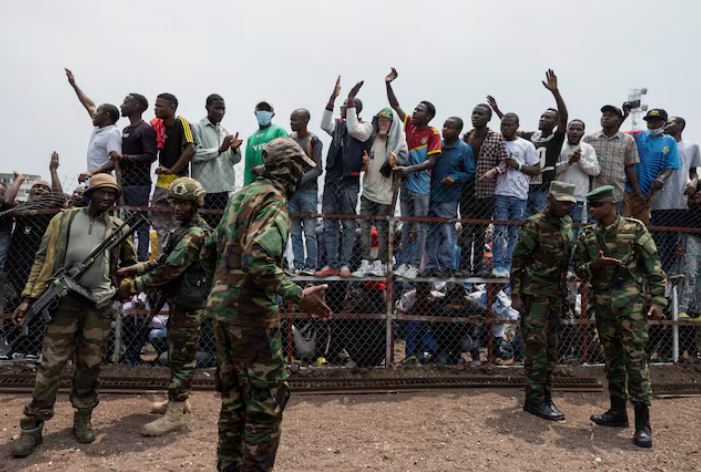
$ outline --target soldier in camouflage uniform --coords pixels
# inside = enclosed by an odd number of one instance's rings
[[[61,299],[46,328],[43,344],[42,361],[38,368],[31,402],[26,406],[20,423],[22,435],[10,445],[12,457],[24,457],[30,455],[41,442],[44,422],[52,417],[62,371],[68,360],[75,356],[75,371],[70,399],[76,410],[72,432],[80,444],[95,441],[95,432],[91,422],[92,411],[99,402],[96,391],[104,343],[110,334],[112,313],[111,304],[117,286],[110,276],[120,266],[136,263],[136,255],[130,238],[98,259],[78,281],[91,295],[95,302],[70,294]],[[66,210],[53,217],[44,235],[22,295],[23,301],[13,314],[13,322],[20,323],[33,303],[43,292],[50,279],[58,270],[83,261],[90,252],[123,223],[119,219],[108,214],[121,191],[115,179],[106,173],[93,176],[85,193],[89,200],[89,207]]]
[[[529,217],[523,225],[513,253],[511,274],[512,306],[521,313],[522,327],[525,344],[525,357],[524,368],[527,384],[523,410],[547,420],[564,421],[564,414],[557,408],[552,399],[553,374],[557,360],[559,328],[565,306],[567,294],[566,277],[574,239],[571,219],[568,215],[572,206],[576,201],[574,184],[552,181],[550,187],[548,206],[544,211]]]
[[[282,412],[289,398],[278,317],[278,297],[295,303],[306,313],[329,317],[332,313],[323,300],[324,286],[302,288],[290,280],[282,271],[282,259],[290,229],[287,202],[297,188],[305,167],[315,165],[291,138],[277,138],[266,145],[263,154],[264,167],[258,168],[259,178],[231,197],[220,223],[203,251],[203,260],[215,265],[213,287],[207,302],[206,315],[214,317],[214,329],[217,342],[218,366],[217,382],[222,398],[216,468],[220,471],[258,470],[265,471],[272,470],[279,441]]]
[[[597,331],[606,357],[606,370],[610,393],[611,405],[609,411],[590,417],[594,423],[605,426],[628,427],[626,401],[629,396],[635,410],[635,427],[634,444],[643,447],[651,447],[652,439],[649,417],[650,393],[650,375],[646,351],[648,339],[648,329],[644,306],[649,304],[647,316],[661,317],[663,308],[667,303],[665,296],[666,275],[663,271],[653,238],[640,221],[616,215],[612,186],[602,186],[589,193],[587,197],[592,217],[597,223],[586,228],[578,238],[574,259],[574,267],[578,276],[591,284]]]
[[[168,194],[178,226],[166,236],[164,252],[158,260],[140,263],[117,271],[118,277],[137,277],[124,280],[119,289],[120,298],[124,299],[141,292],[155,290],[168,300],[170,310],[167,324],[168,362],[171,372],[167,400],[154,403],[151,412],[166,414],[162,417],[143,426],[141,433],[146,436],[160,436],[186,425],[191,408],[188,401],[192,380],[196,366],[196,355],[202,318],[202,310],[211,285],[211,272],[207,272],[200,262],[200,253],[206,239],[211,233],[211,228],[197,212],[204,204],[205,191],[199,182],[189,177],[181,177],[171,183]]]

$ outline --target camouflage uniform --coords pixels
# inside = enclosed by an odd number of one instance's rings
[[[76,367],[70,401],[77,410],[91,410],[98,404],[97,387],[100,363],[102,359],[104,342],[110,334],[112,313],[111,306],[98,308],[75,296],[69,295],[62,299],[47,326],[43,344],[42,361],[38,369],[31,403],[26,406],[24,411],[25,417],[37,421],[44,421],[51,418],[62,371],[69,358],[76,354]],[[87,212],[88,208],[66,210],[52,219],[43,238],[23,294],[25,298],[39,298],[51,275],[63,266],[67,248],[69,229],[77,212]],[[114,272],[118,265],[128,265],[136,262],[136,255],[130,238],[109,253],[109,271]],[[103,217],[108,229],[106,237],[123,222],[119,219],[104,213]]]
[[[512,258],[511,282],[512,294],[520,296],[526,309],[522,316],[522,327],[525,344],[525,355],[524,368],[527,381],[526,394],[526,401],[544,401],[549,397],[553,384],[553,374],[557,361],[559,329],[567,293],[566,276],[574,239],[572,229],[572,220],[568,215],[558,219],[545,211],[528,218],[522,227]]]
[[[631,401],[650,405],[650,375],[646,352],[648,331],[644,306],[648,302],[666,306],[665,289],[665,274],[662,270],[654,240],[643,224],[637,220],[619,216],[610,227],[602,227],[597,223],[584,229],[577,242],[574,260],[574,269],[580,278],[590,281],[593,291],[593,302],[597,329],[606,359],[606,371],[611,396],[625,401],[629,394]],[[592,273],[591,265],[598,257],[600,247],[596,236],[597,232],[602,236],[611,257],[622,260],[628,269],[620,286],[612,287],[617,267],[609,267],[600,273]],[[646,300],[645,294],[649,294],[650,299]]]
[[[170,309],[167,325],[168,355],[168,363],[171,373],[168,391],[168,400],[174,402],[182,402],[188,399],[196,363],[196,353],[202,316],[202,308],[180,303],[179,296],[184,290],[185,272],[200,268],[200,253],[206,239],[211,233],[211,228],[199,214],[195,214],[192,220],[170,232],[166,238],[165,252],[159,260],[137,264],[138,275],[133,282],[133,292],[137,293],[157,289],[165,290]]]
[[[203,260],[215,264],[213,287],[207,303],[206,314],[213,317],[218,357],[218,388],[223,396],[219,421],[218,471],[246,470],[272,470],[279,441],[282,412],[289,398],[278,320],[278,296],[298,304],[303,298],[303,289],[286,277],[282,269],[282,260],[291,225],[287,209],[288,198],[294,193],[303,172],[303,163],[313,166],[300,147],[289,138],[277,138],[266,145],[264,157],[265,169],[262,176],[231,197],[220,223],[203,251]]]

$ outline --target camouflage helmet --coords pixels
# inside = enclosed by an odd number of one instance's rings
[[[193,202],[195,204],[199,207],[204,207],[204,202],[205,190],[197,180],[189,177],[179,177],[170,184],[168,198],[176,200],[181,200]]]

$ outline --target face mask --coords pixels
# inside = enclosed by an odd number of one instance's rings
[[[662,126],[661,128],[653,129],[654,130],[649,130],[650,135],[656,137],[662,136],[664,132],[664,128]]]
[[[260,126],[266,126],[270,124],[273,116],[273,112],[269,111],[260,110],[256,111],[255,110],[255,114],[258,122]]]

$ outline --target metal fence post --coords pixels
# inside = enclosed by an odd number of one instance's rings
[[[675,284],[672,288],[672,318],[674,323],[672,328],[673,332],[673,348],[672,359],[674,363],[678,363],[679,359],[679,325],[677,324],[679,320],[679,311],[678,294],[677,287]]]
[[[386,288],[386,340],[385,367],[388,368],[392,365],[394,349],[393,334],[393,321],[394,299],[393,260],[393,255],[395,232],[395,217],[393,211],[389,216],[388,221],[387,242],[388,246],[387,251],[386,276],[387,285]]]

